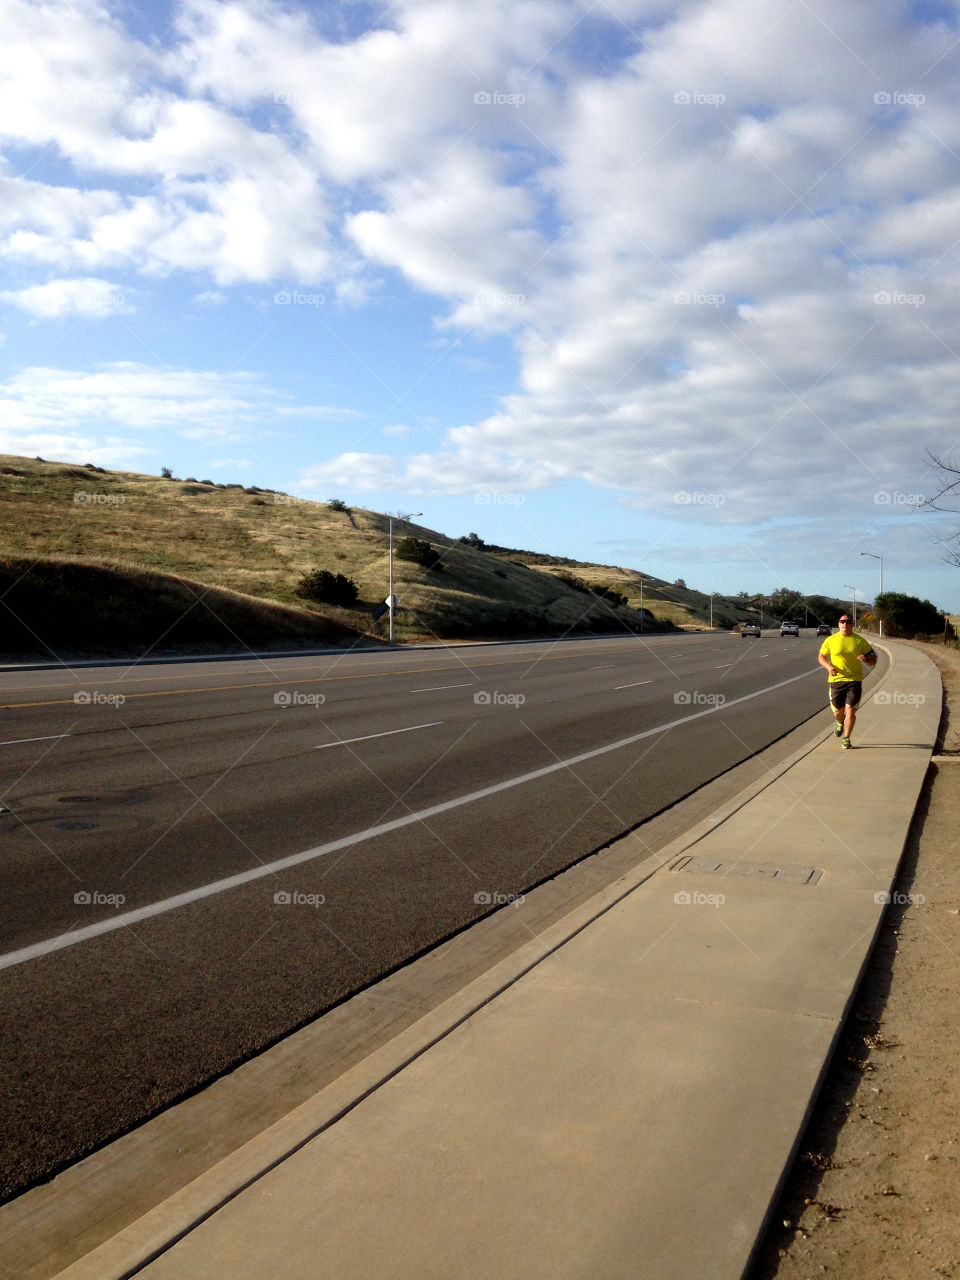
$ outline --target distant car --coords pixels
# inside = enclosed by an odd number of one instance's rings
[[[742,622],[740,625],[740,633],[742,637],[750,636],[760,638],[761,632],[759,625],[754,622]]]
[[[832,635],[832,631],[830,627],[824,624],[818,625],[816,633],[817,637]]]
[[[800,633],[799,625],[796,622],[785,620],[780,624],[780,637],[788,636],[799,637]]]

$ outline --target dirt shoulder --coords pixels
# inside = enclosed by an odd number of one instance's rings
[[[945,707],[938,745],[918,806],[893,898],[795,1163],[747,1280],[805,1280],[822,1275],[871,1280],[916,1280],[920,1277],[960,1277],[960,889],[960,650],[919,644],[941,670]]]

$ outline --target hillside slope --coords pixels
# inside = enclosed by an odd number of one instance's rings
[[[77,563],[143,573],[143,590],[155,590],[148,573],[172,575],[306,611],[295,589],[302,573],[318,567],[353,579],[360,589],[356,609],[316,606],[333,619],[360,632],[372,629],[371,613],[388,594],[388,518],[363,509],[344,510],[252,486],[221,485],[192,478],[182,481],[137,473],[0,455],[0,556],[13,560]],[[430,570],[395,557],[395,592],[398,598],[397,639],[578,633],[636,626],[635,606],[619,608],[560,578],[547,567],[520,563],[520,556],[494,555],[420,526],[394,523],[395,541],[408,534],[429,542],[441,558],[442,568]],[[593,565],[593,583],[611,571]]]

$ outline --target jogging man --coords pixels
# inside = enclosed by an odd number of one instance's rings
[[[863,669],[861,659],[871,667],[876,664],[877,656],[867,640],[853,631],[851,618],[845,614],[839,618],[839,632],[825,639],[819,652],[818,661],[829,673],[828,686],[829,698],[835,719],[835,736],[841,738],[842,749],[851,749],[851,737],[862,692]]]

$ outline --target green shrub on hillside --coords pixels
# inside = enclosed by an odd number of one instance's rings
[[[356,583],[342,574],[335,574],[323,569],[315,569],[306,572],[301,576],[295,589],[297,595],[317,602],[350,607],[355,604],[360,590]]]
[[[396,555],[398,559],[418,564],[429,570],[443,571],[443,565],[441,557],[428,541],[408,536],[401,539],[398,543],[396,549]]]

